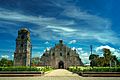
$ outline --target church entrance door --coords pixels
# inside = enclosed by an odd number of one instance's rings
[[[62,61],[61,60],[58,64],[58,68],[60,69],[64,69],[64,62]]]

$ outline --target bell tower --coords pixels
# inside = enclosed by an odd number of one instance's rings
[[[32,48],[30,38],[30,33],[27,28],[23,28],[18,31],[18,36],[16,40],[16,49],[14,53],[14,66],[30,66],[31,64],[30,65],[31,61],[30,59],[31,57],[31,46]]]

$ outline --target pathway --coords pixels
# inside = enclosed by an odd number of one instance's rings
[[[55,69],[57,70],[53,70],[53,71],[49,73],[44,75],[45,76],[49,77],[47,76],[52,77],[50,76],[56,77],[54,76],[63,77],[80,77],[78,76],[80,75],[74,74],[71,72],[65,69]]]

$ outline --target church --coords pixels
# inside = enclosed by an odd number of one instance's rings
[[[54,46],[54,47],[49,50],[46,50],[43,54],[40,59],[40,66],[50,66],[54,68],[68,68],[70,66],[83,66],[83,64],[79,56],[79,55],[76,50],[73,50],[65,45],[63,41],[64,40],[59,40],[59,43]],[[24,28],[23,28],[19,30],[18,33],[18,37],[16,39],[16,49],[14,53],[14,66],[31,66],[31,61],[32,47],[30,37],[30,33],[28,29]]]
[[[54,68],[67,68],[71,66],[83,66],[83,64],[80,58],[78,52],[77,54],[76,50],[73,50],[65,45],[63,42],[63,40],[59,40],[59,43],[55,45],[56,46],[50,49],[51,50],[46,50],[43,54],[40,60],[41,61],[41,65],[44,66],[52,66]]]

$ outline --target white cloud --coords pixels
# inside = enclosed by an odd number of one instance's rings
[[[80,38],[89,39],[95,39],[102,43],[110,43],[115,44],[119,43],[119,39],[116,35],[115,32],[113,32],[110,28],[112,23],[107,19],[100,17],[96,15],[93,15],[87,12],[83,11],[78,8],[76,8],[75,6],[69,7],[71,8],[67,7],[63,14],[64,15],[65,15],[72,18],[84,21],[81,23],[86,23],[83,25],[81,25],[82,27],[78,29],[82,29],[78,31],[80,33],[76,34],[74,35],[76,35],[80,37]],[[71,10],[72,8],[72,12]]]
[[[118,49],[116,49],[107,45],[103,46],[100,46],[95,48],[96,52],[96,54],[97,54],[101,57],[103,57],[103,53],[102,50],[103,48],[107,48],[111,50],[112,51],[112,55],[115,55],[119,60],[120,58],[120,50]],[[90,64],[89,58],[90,54],[90,53],[83,50],[83,48],[76,48],[79,55],[81,59],[84,64]]]
[[[77,48],[73,47],[70,49],[74,50]]]
[[[84,49],[80,48],[77,48],[77,50],[82,51]]]
[[[120,59],[120,50],[116,49],[116,50],[113,54],[114,56],[115,54],[117,58]]]
[[[98,51],[103,49],[104,48],[110,49],[110,51],[114,52],[115,50],[115,48],[113,48],[107,45],[103,46],[100,46],[96,48],[96,52],[98,52]]]
[[[41,57],[42,52],[33,52],[32,57]]]
[[[32,46],[32,49],[38,50],[42,48],[45,48],[40,46],[40,45],[36,46]]]
[[[76,48],[77,51],[83,63],[89,65],[90,64],[89,57],[90,54],[83,50],[83,48]]]
[[[50,49],[50,47],[47,47],[46,50],[49,51]]]
[[[5,52],[10,52],[8,53],[14,52],[14,49],[0,49],[0,51]]]
[[[1,55],[1,58],[7,58],[8,60],[9,56],[7,55]]]
[[[83,48],[76,48],[76,50],[79,54],[84,53],[84,52]]]
[[[71,38],[73,39],[96,40],[102,43],[120,44],[119,41],[119,37],[116,36],[115,31],[114,33],[111,29],[112,22],[108,19],[100,17],[101,16],[91,14],[84,10],[84,11],[72,4],[73,5],[69,5],[65,2],[62,3],[66,4],[68,5],[64,5],[64,6],[56,2],[52,2],[58,6],[64,9],[63,13],[59,14],[62,15],[66,16],[73,19],[57,19],[54,17],[44,17],[40,15],[38,16],[31,16],[26,15],[16,12],[10,11],[12,10],[8,10],[1,8],[0,9],[0,18],[3,19],[10,21],[16,21],[32,23],[38,25],[37,28],[33,28],[29,30],[32,32],[32,36],[33,35],[46,40],[59,40],[61,35],[62,39],[67,39]],[[49,37],[48,35],[49,33]],[[81,24],[82,23],[84,24]]]
[[[70,32],[74,32],[78,30],[70,28],[69,27],[65,27],[53,26],[47,26],[47,28],[50,28],[54,30],[61,31]]]
[[[73,44],[77,42],[76,40],[72,40],[69,42],[69,44]]]
[[[14,57],[14,55],[11,56]]]
[[[0,9],[0,18],[3,19],[14,21],[18,21],[25,22],[33,23],[39,25],[46,26],[51,25],[55,26],[59,25],[63,26],[61,25],[69,25],[74,24],[74,21],[66,20],[59,20],[61,19],[57,20],[56,18],[52,17],[42,17],[41,15],[37,17],[38,16],[30,16],[22,14],[17,12],[13,12],[13,11],[1,8]]]
[[[51,48],[51,47],[47,47],[44,51],[44,53],[47,49],[48,52]]]
[[[90,63],[89,58],[89,54],[87,53],[81,53],[80,56],[81,59],[84,64],[89,64]]]
[[[52,2],[54,1],[51,2],[58,7],[62,8],[63,9],[65,10],[60,14],[68,17],[69,17],[76,21],[76,20],[80,22],[79,23],[75,23],[79,25],[79,28],[76,30],[78,30],[77,32],[67,33],[63,33],[63,35],[69,37],[73,37],[74,40],[75,38],[79,39],[77,38],[82,39],[89,39],[96,40],[102,43],[120,44],[119,42],[119,38],[114,31],[113,32],[111,28],[112,24],[112,23],[110,19],[104,18],[98,15],[89,13],[88,11],[84,9],[84,10],[79,7],[81,6],[77,7],[74,3],[69,3],[66,1],[61,1],[63,2],[57,1]]]
[[[111,49],[109,50],[113,53],[111,54],[114,55],[118,58],[120,59],[120,49],[116,49],[107,45],[103,46],[96,47],[95,51],[96,49],[96,53],[100,54],[98,55],[102,57],[103,57],[103,54],[102,49],[104,48]]]
[[[49,42],[47,41],[43,44],[49,44]]]

